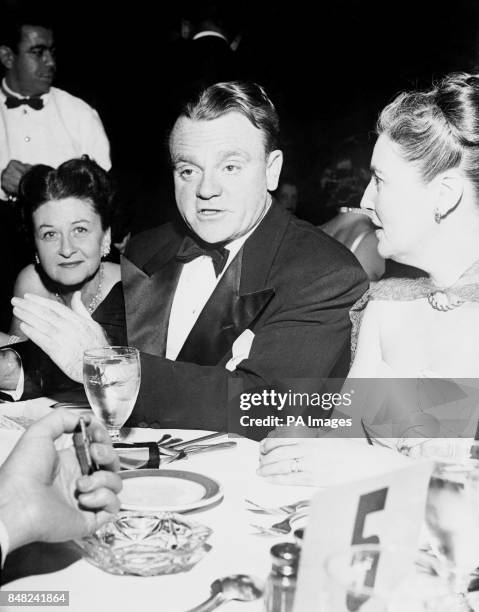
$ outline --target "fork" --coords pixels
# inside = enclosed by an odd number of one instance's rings
[[[302,508],[305,508],[309,506],[309,500],[300,500],[293,503],[275,507],[265,507],[258,504],[249,499],[245,499],[245,502],[253,507],[246,508],[250,511],[261,514],[290,514]]]
[[[168,448],[170,445],[178,443],[183,442],[183,438],[173,437],[169,434],[164,434],[161,439],[157,441],[157,444],[159,448]]]
[[[262,535],[284,535],[290,533],[292,529],[291,522],[292,520],[306,516],[307,516],[308,512],[304,510],[299,510],[289,514],[286,518],[279,522],[275,523],[268,527],[263,526],[254,524],[251,524],[251,526],[258,530]]]

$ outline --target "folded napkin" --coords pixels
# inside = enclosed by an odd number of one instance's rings
[[[125,463],[129,460],[133,462],[145,462],[135,469],[158,469],[160,464],[160,452],[157,442],[139,442],[137,443],[114,443],[114,448],[118,450],[120,460],[125,459]]]

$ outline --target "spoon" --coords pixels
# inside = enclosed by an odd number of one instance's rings
[[[235,600],[245,602],[253,601],[259,598],[263,595],[263,587],[260,581],[256,578],[248,575],[239,574],[216,579],[211,585],[211,594],[210,598],[188,612],[208,612],[217,608],[228,601]]]

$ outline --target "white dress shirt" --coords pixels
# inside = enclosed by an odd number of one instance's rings
[[[211,296],[226,270],[244,243],[254,230],[255,226],[248,233],[224,246],[229,252],[227,262],[220,275],[216,277],[211,257],[203,255],[183,265],[173,300],[169,321],[166,350],[166,358],[175,361],[187,338],[208,300]]]
[[[84,101],[60,89],[53,87],[41,97],[45,106],[40,110],[35,110],[26,105],[8,109],[5,104],[6,96],[0,89],[0,174],[11,160],[15,159],[23,163],[34,164],[42,163],[56,167],[67,160],[87,154],[106,170],[111,168],[109,143],[98,113]],[[10,90],[4,78],[1,85],[10,96],[23,97]],[[0,197],[5,196],[0,190]]]

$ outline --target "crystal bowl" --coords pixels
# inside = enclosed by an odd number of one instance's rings
[[[147,514],[135,512],[120,512],[112,521],[104,525],[92,535],[76,542],[83,552],[86,559],[94,565],[112,574],[144,576],[179,573],[190,569],[212,548],[207,542],[213,531],[208,527],[186,519],[181,515],[174,513]]]

